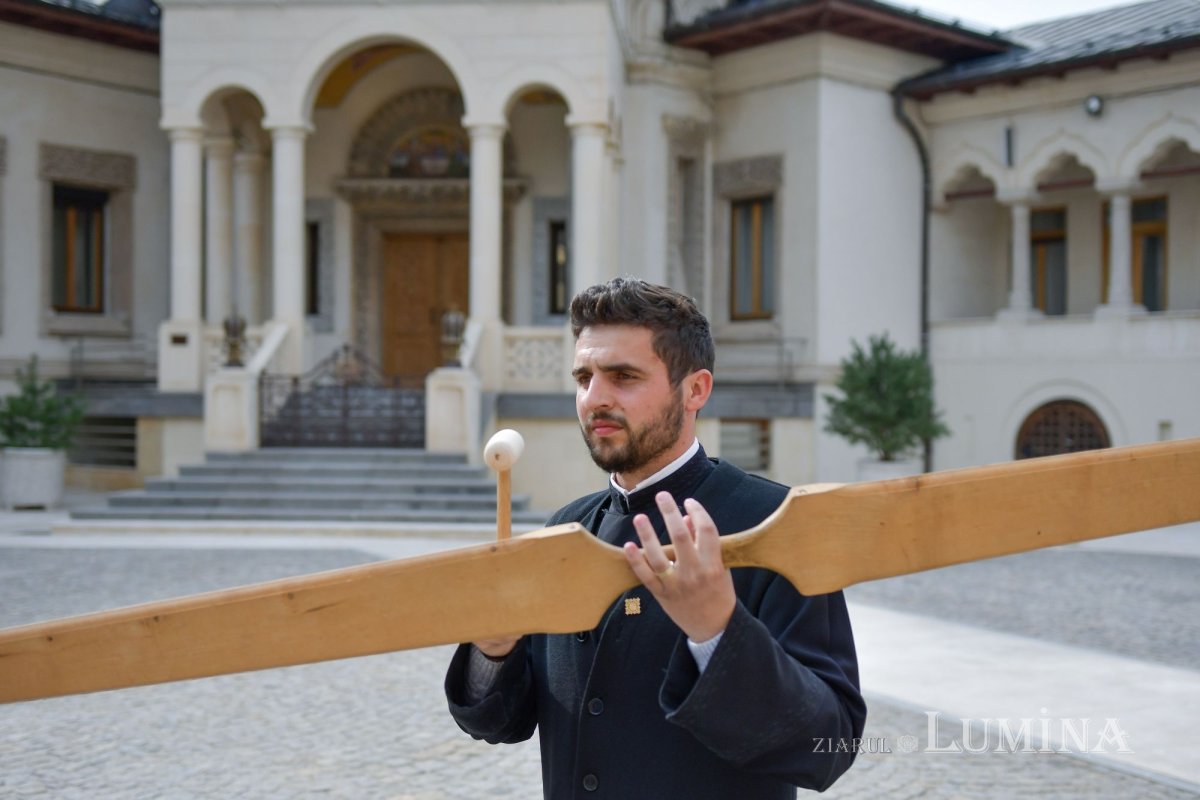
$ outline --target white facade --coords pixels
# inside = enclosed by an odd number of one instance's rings
[[[525,432],[531,463],[562,463],[553,486],[518,467],[514,484],[543,509],[596,487],[601,476],[582,456],[571,410],[570,335],[552,301],[552,237],[569,237],[568,292],[621,273],[667,283],[695,296],[714,324],[719,395],[702,426],[710,453],[761,425],[771,453],[763,471],[784,483],[853,480],[864,452],[823,432],[827,394],[852,343],[886,331],[905,349],[922,344],[922,166],[916,143],[897,116],[896,85],[944,63],[935,51],[821,28],[708,49],[665,43],[665,4],[652,0],[370,2],[164,0],[160,61],[152,56],[0,23],[0,36],[29,68],[2,70],[0,107],[30,109],[0,116],[8,167],[0,172],[0,237],[5,287],[0,352],[10,368],[36,350],[65,375],[67,339],[47,326],[44,299],[25,282],[26,264],[45,263],[47,201],[28,202],[48,185],[35,166],[42,141],[136,156],[130,320],[108,332],[118,342],[157,341],[159,390],[205,399],[205,416],[145,421],[147,471],[168,470],[211,449],[245,449],[258,445],[258,374],[299,374],[349,344],[391,373],[428,371],[395,348],[411,315],[437,319],[455,296],[468,316],[465,376],[430,380],[432,446],[460,449],[506,425]],[[953,434],[934,447],[936,468],[1008,460],[1029,414],[1052,399],[1081,401],[1102,420],[1114,445],[1199,434],[1200,272],[1200,119],[1194,50],[1170,56],[903,101],[929,153],[929,342],[940,404]],[[762,199],[770,203],[770,312],[736,318],[731,295],[734,208]],[[1166,198],[1167,309],[1139,311],[1130,286],[1137,258],[1128,244],[1139,199]],[[1043,209],[1061,210],[1065,224],[1065,315],[1041,316],[1030,274],[1030,227]],[[467,148],[470,169],[455,174],[453,155],[417,175],[398,163],[422,135]],[[246,367],[222,368],[221,323],[235,311],[249,323]],[[461,262],[417,274],[405,266],[423,246]],[[991,48],[991,38],[918,20],[931,35]],[[1099,117],[1083,111],[1091,94],[1107,100]],[[1106,200],[1118,212],[1106,227],[1100,213]],[[1106,257],[1113,290],[1103,297]]]
[[[1187,51],[1164,61],[1137,61],[1116,70],[1085,69],[1065,80],[1044,77],[1021,85],[982,89],[971,95],[946,94],[919,107],[931,143],[936,201],[932,222],[932,352],[940,402],[955,435],[936,447],[936,468],[949,468],[1014,458],[1021,426],[1038,408],[1052,401],[1075,401],[1088,407],[1101,419],[1113,446],[1200,435],[1200,410],[1195,401],[1200,375],[1200,238],[1200,93],[1193,83],[1200,57]],[[1028,258],[1030,233],[1013,233],[1019,215],[1042,209],[1060,210],[1065,217],[1066,305],[1063,315],[1042,315],[1036,308],[1036,289],[1018,284],[1031,270],[1028,260],[1018,265],[1011,254]],[[1164,200],[1165,309],[1151,314],[1118,284],[1132,285],[1131,208],[1144,198]],[[1102,114],[1089,116],[1084,103],[1093,94],[1104,99]],[[1114,288],[1103,298],[1106,251]],[[1006,128],[1013,142],[1011,166],[1006,164]],[[1105,225],[1104,204],[1112,207],[1112,224]]]

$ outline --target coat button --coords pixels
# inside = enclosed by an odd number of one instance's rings
[[[582,785],[584,789],[589,792],[593,792],[597,790],[598,786],[598,778],[593,774],[588,774],[583,777]]]
[[[598,716],[604,711],[604,702],[599,698],[592,698],[587,705],[588,712],[593,716]]]
[[[576,632],[575,637],[578,642],[583,643],[587,641],[588,635],[587,631]]]

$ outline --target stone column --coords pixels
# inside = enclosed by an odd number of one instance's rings
[[[273,297],[272,320],[287,324],[289,333],[277,363],[281,371],[287,374],[299,374],[304,371],[305,335],[305,246],[304,213],[305,188],[304,169],[304,147],[307,130],[296,125],[271,128],[273,180],[272,200],[273,208]]]
[[[220,325],[231,314],[233,286],[233,199],[232,172],[233,140],[228,137],[208,139],[205,143],[206,186],[205,197],[205,276],[206,320],[209,325]]]
[[[259,324],[263,319],[262,305],[264,281],[263,267],[262,176],[264,157],[257,152],[238,152],[233,159],[233,168],[235,231],[235,286],[233,294],[233,305],[249,324]]]
[[[1008,306],[999,313],[999,318],[1017,321],[1041,315],[1041,312],[1034,309],[1032,299],[1030,225],[1030,207],[1033,199],[1031,195],[1024,193],[997,198],[1011,206],[1011,236],[1010,275],[1011,287]]]
[[[604,278],[602,234],[602,224],[605,217],[603,202],[605,190],[605,144],[606,126],[601,122],[569,122],[572,138],[572,187],[571,245],[570,256],[574,291],[580,291],[600,282]]]
[[[198,391],[202,386],[204,345],[202,340],[201,309],[202,153],[203,130],[199,128],[173,128],[168,130],[171,150],[171,174],[170,319],[160,326],[159,371],[158,378],[159,388],[164,391],[189,392]]]
[[[502,255],[503,169],[502,146],[505,127],[499,124],[467,122],[467,126],[471,139],[470,198],[470,217],[469,318],[483,326],[477,365],[484,390],[498,390],[502,388],[502,329],[500,317],[502,285]]]
[[[1122,317],[1145,312],[1144,306],[1134,304],[1132,281],[1132,185],[1128,183],[1119,183],[1097,188],[1109,196],[1109,273],[1107,302],[1097,307],[1096,312],[1097,317]]]

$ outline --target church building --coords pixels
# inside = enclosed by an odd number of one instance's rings
[[[875,333],[928,353],[949,436],[934,443],[932,467],[943,469],[1088,448],[1200,435],[1200,3],[1154,0],[996,32],[880,0],[120,0],[0,0],[0,390],[34,352],[47,372],[88,397],[87,446],[73,453],[72,480],[116,487],[171,473],[210,454],[277,446],[391,446],[465,455],[474,462],[491,432],[512,426],[527,439],[513,485],[543,510],[603,485],[580,443],[570,371],[573,344],[565,313],[573,291],[623,273],[670,285],[695,297],[713,324],[717,347],[715,396],[700,418],[706,449],[786,484],[854,480],[865,452],[822,430],[841,359]]]

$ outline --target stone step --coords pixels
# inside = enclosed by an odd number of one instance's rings
[[[355,492],[318,491],[298,493],[265,493],[237,490],[218,492],[154,492],[138,490],[111,495],[108,499],[109,507],[133,509],[137,508],[186,506],[286,508],[305,509],[314,507],[335,510],[348,510],[370,508],[407,509],[481,510],[495,512],[495,496],[431,493],[417,493],[367,494]],[[513,510],[526,510],[529,500],[528,495],[517,495],[512,498]]]
[[[495,524],[496,519],[494,510],[485,511],[375,508],[369,509],[297,509],[246,507],[192,507],[184,506],[131,509],[107,507],[78,508],[72,512],[72,520],[124,519],[129,520],[231,520],[293,522],[299,524],[314,521],[345,522],[418,522]],[[513,511],[513,523],[537,526],[543,525],[545,516],[539,512]]]
[[[494,482],[485,477],[462,478],[451,481],[434,477],[386,478],[363,477],[354,475],[324,476],[293,476],[281,477],[273,473],[260,476],[244,476],[234,481],[226,475],[206,475],[181,478],[151,478],[146,480],[145,489],[149,492],[186,492],[213,493],[242,491],[247,492],[279,494],[302,494],[330,490],[354,491],[366,494],[385,494],[407,492],[417,494],[435,493],[456,496],[478,496],[494,498],[496,489]]]
[[[248,476],[257,477],[273,475],[304,476],[360,476],[364,478],[384,478],[435,477],[452,481],[487,476],[486,468],[460,464],[362,464],[349,462],[244,460],[225,463],[217,462],[180,466],[180,477],[203,476]]]
[[[325,463],[345,462],[375,464],[455,464],[466,465],[466,459],[464,455],[435,453],[414,449],[344,448],[288,448],[276,447],[236,453],[216,452],[205,453],[205,463],[282,462],[292,463],[311,461]]]

